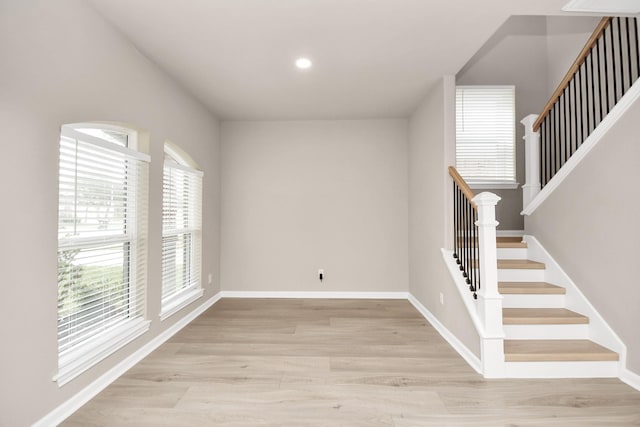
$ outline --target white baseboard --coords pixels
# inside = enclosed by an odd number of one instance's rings
[[[76,394],[35,423],[32,427],[46,427],[58,425],[80,408],[128,370],[143,359],[175,334],[218,301],[221,297],[221,293],[218,293],[156,337],[112,368]]]
[[[272,298],[295,299],[386,299],[408,299],[408,292],[342,292],[320,291],[230,291],[221,291],[221,298]]]
[[[640,375],[637,374],[631,371],[626,368],[623,368],[620,373],[620,380],[637,390],[640,391]]]
[[[479,358],[472,352],[453,334],[424,306],[412,295],[408,294],[408,300],[453,348],[477,373],[482,374],[482,364]]]

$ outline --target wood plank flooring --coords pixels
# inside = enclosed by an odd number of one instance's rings
[[[223,299],[147,357],[69,418],[63,426],[354,426],[606,426],[640,425],[640,393],[616,379],[578,380],[486,380],[472,370],[406,300],[331,300]]]

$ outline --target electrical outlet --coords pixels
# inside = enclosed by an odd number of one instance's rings
[[[321,282],[323,281],[324,277],[324,271],[323,269],[319,269],[318,272],[318,277]]]
[[[441,291],[439,295],[440,297],[440,304],[443,305],[444,305],[444,296],[442,292]]]

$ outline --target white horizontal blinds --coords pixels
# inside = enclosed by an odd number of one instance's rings
[[[470,182],[515,182],[515,88],[511,86],[458,86],[456,90],[456,168],[464,179]]]
[[[163,284],[162,291],[163,305],[167,304],[176,298],[180,298],[181,293],[201,286],[200,276],[201,252],[202,200],[202,172],[176,163],[170,160],[165,160],[163,186],[163,245],[162,262]]]
[[[143,316],[146,278],[146,252],[148,173],[147,158],[131,149],[72,130],[64,126],[60,141],[58,236],[58,342],[60,356],[80,345],[88,344],[101,333],[127,320]]]

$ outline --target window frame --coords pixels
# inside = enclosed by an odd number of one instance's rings
[[[204,295],[204,291],[202,284],[202,227],[203,173],[189,156],[173,144],[167,140],[164,145],[163,182],[163,216],[162,239],[162,283],[160,319],[165,320]],[[169,239],[173,239],[177,242],[181,237],[188,238],[189,242],[188,247],[183,247],[183,259],[188,259],[188,271],[183,264],[183,277],[196,278],[188,283],[167,283],[172,271],[176,278],[177,263],[169,264],[169,259],[175,261],[175,257],[170,257],[167,253],[169,249]],[[169,223],[165,219],[167,215],[166,210],[177,199],[182,208],[186,206],[195,210],[187,213],[189,226],[180,227],[176,219],[174,228],[169,228]],[[172,180],[177,176],[181,176],[184,181],[181,188],[185,188],[190,185],[195,187],[195,192],[167,192],[167,182]],[[189,201],[190,196],[195,198]]]
[[[58,370],[53,379],[61,387],[148,330],[151,322],[146,319],[146,276],[148,177],[148,166],[150,156],[137,150],[137,132],[128,127],[99,123],[77,123],[63,125],[60,132],[58,210],[58,273],[60,278],[60,254],[70,251],[102,251],[104,257],[105,248],[122,244],[122,266],[123,270],[122,287],[127,292],[121,298],[126,308],[117,314],[111,313],[107,316],[96,314],[97,322],[89,327],[80,328],[63,338],[60,331],[73,330],[69,320],[72,316],[85,317],[86,324],[94,321],[93,315],[79,314],[90,310],[85,307],[77,308],[69,314],[65,313],[66,325],[61,326],[60,283],[58,287]],[[99,163],[107,160],[121,168],[124,174],[124,200],[122,210],[122,232],[112,233],[109,229],[100,235],[98,227],[85,236],[80,235],[75,224],[79,224],[79,178],[83,173],[81,169],[107,167]],[[114,130],[127,135],[127,141],[124,145],[79,131],[78,129]],[[64,205],[73,207],[74,212],[71,219],[74,224],[74,231],[71,235],[61,236],[66,228],[60,213]],[[64,200],[69,182],[73,184],[75,199],[73,203]],[[75,156],[72,168],[65,152],[70,147],[75,147]],[[79,160],[80,147],[94,160]],[[96,292],[97,298],[109,297],[108,301],[113,301],[112,292],[102,293]],[[94,259],[93,263],[79,264],[99,269],[101,264]],[[78,281],[73,289],[87,285]],[[103,271],[97,277],[104,278],[108,274]],[[84,179],[95,179],[96,176],[87,175]],[[116,207],[110,218],[115,218]],[[72,343],[64,343],[65,338]]]
[[[515,85],[456,85],[456,105],[455,109],[456,125],[456,167],[461,175],[473,189],[516,189],[520,186],[517,181],[516,142],[516,89]],[[511,99],[512,107],[510,112],[511,116],[509,123],[510,132],[511,132],[509,145],[511,149],[510,163],[509,167],[513,171],[512,177],[501,179],[496,176],[484,179],[479,177],[469,177],[465,168],[459,164],[459,142],[459,116],[465,113],[460,113],[459,90],[464,89],[481,90],[486,89],[487,91],[499,89],[508,89],[511,93]]]

